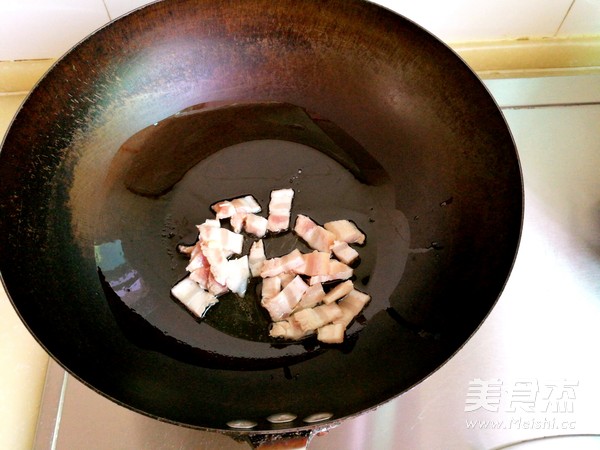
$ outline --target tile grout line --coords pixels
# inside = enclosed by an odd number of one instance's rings
[[[28,95],[31,91],[32,90],[24,90],[20,91],[2,92],[0,92],[0,99],[3,98],[15,96],[24,96]]]
[[[106,0],[102,0],[102,2],[103,4],[108,17],[109,21],[112,21],[113,19],[111,15],[108,7],[106,3]]]
[[[560,31],[572,9],[576,1],[577,0],[572,0],[566,12],[556,30],[553,36],[557,38],[558,34]]]
[[[62,418],[66,393],[68,382],[68,375],[65,370],[63,377],[60,393],[60,396],[57,409],[55,426],[52,433],[51,450],[56,450],[59,436],[60,425]]]
[[[591,102],[586,102],[558,103],[554,103],[523,105],[507,105],[498,107],[502,110],[511,110],[528,109],[547,108],[558,107],[556,108],[565,107],[569,107],[592,106],[596,106],[600,105],[600,102],[596,101]]]

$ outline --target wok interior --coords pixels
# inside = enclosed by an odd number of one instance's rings
[[[215,353],[252,359],[254,368],[266,357],[270,367],[291,363],[290,356],[306,356],[319,348],[314,337],[297,343],[269,337],[270,318],[260,303],[261,280],[253,278],[243,299],[229,293],[200,321],[208,326],[200,327],[194,317],[177,304],[165,301],[165,294],[186,272],[187,258],[174,251],[179,244],[192,244],[197,238],[196,225],[215,215],[210,208],[216,201],[250,193],[267,209],[271,189],[291,186],[295,192],[291,224],[299,213],[307,214],[320,223],[338,219],[351,219],[368,237],[365,245],[360,247],[360,263],[354,268],[354,284],[357,289],[371,292],[374,300],[367,312],[347,331],[350,337],[362,328],[359,322],[390,306],[388,300],[397,285],[406,261],[409,239],[407,221],[395,207],[393,186],[384,169],[357,143],[330,122],[312,118],[304,111],[292,105],[268,103],[199,108],[176,115],[142,130],[124,143],[113,160],[109,172],[106,201],[95,236],[96,259],[107,287],[116,292],[114,305],[125,304],[162,332],[191,347]],[[279,257],[297,248],[307,252],[313,251],[291,231],[268,236],[264,240],[267,257]],[[255,238],[249,236],[246,240],[244,255]],[[118,314],[123,322],[133,318],[131,314]],[[274,345],[255,345],[246,341],[266,342]],[[240,339],[232,340],[211,328]],[[205,357],[199,357],[197,364],[206,364]],[[163,148],[173,149],[166,156]]]
[[[2,237],[0,251],[2,276],[17,310],[38,341],[69,371],[102,394],[145,414],[194,427],[224,429],[230,419],[256,420],[256,430],[279,429],[265,418],[276,412],[292,412],[299,417],[286,427],[306,426],[302,419],[314,413],[331,412],[334,420],[365,410],[407,390],[441,365],[476,329],[496,302],[512,265],[520,231],[522,207],[520,174],[515,150],[502,116],[479,81],[447,48],[413,24],[371,4],[352,1],[306,2],[250,0],[239,2],[175,1],[154,4],[115,22],[84,41],[57,64],[28,99],[9,132],[1,154]],[[279,346],[196,321],[170,299],[167,291],[185,267],[172,250],[194,223],[208,217],[207,205],[223,198],[252,192],[265,204],[269,190],[282,187],[302,168],[302,177],[291,180],[300,191],[298,206],[315,212],[317,221],[351,217],[368,228],[369,250],[362,287],[375,293],[363,321],[352,328],[348,344],[338,347],[295,345]],[[311,122],[332,124],[320,128],[342,151],[341,155],[318,145],[319,132],[305,132],[313,141],[269,133],[218,144],[209,155],[192,152],[203,142],[186,140],[198,124],[165,134],[157,151],[151,139],[126,147],[147,126],[161,126],[177,113],[206,105],[261,105],[274,102],[310,112]],[[133,297],[116,293],[114,281],[131,273],[147,282]],[[188,166],[178,177],[160,169],[172,159]],[[151,187],[166,183],[156,192],[135,192],[136,187]],[[284,122],[281,113],[272,125],[275,130]],[[237,134],[225,127],[216,134]],[[346,181],[331,181],[330,172]]]

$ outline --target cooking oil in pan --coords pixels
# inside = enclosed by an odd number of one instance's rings
[[[300,212],[320,223],[340,219],[351,219],[367,236],[367,243],[359,249],[361,260],[354,273],[355,287],[372,295],[372,300],[360,321],[356,321],[347,334],[353,334],[368,324],[368,318],[387,307],[389,297],[400,281],[408,252],[408,226],[403,214],[395,208],[394,189],[386,172],[356,141],[334,124],[293,105],[274,103],[204,105],[184,111],[142,131],[125,142],[113,161],[110,178],[113,182],[105,213],[116,216],[98,237],[103,242],[120,241],[129,266],[134,268],[144,282],[148,295],[137,302],[144,318],[167,335],[193,347],[206,348],[205,330],[209,328],[239,340],[261,343],[277,354],[282,343],[268,336],[269,317],[261,306],[258,294],[260,280],[253,280],[243,299],[232,294],[222,297],[200,323],[169,298],[170,287],[185,275],[186,258],[173,250],[196,231],[194,226],[213,216],[209,206],[216,201],[251,194],[258,200],[265,215],[272,189],[291,187],[295,190],[291,223]],[[308,247],[291,232],[269,237],[264,241],[267,257],[280,256],[295,248],[308,251]],[[216,338],[209,340],[217,352],[224,345]],[[287,345],[302,346],[307,342]]]

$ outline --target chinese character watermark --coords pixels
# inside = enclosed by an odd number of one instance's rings
[[[563,413],[570,413],[574,412],[574,402],[576,398],[575,390],[578,386],[578,381],[560,380],[555,380],[557,381],[548,382],[544,385],[545,391],[541,391],[540,405],[542,412]]]
[[[571,430],[574,426],[576,421],[570,420],[557,421],[556,417],[549,419],[547,414],[569,414],[575,412],[576,391],[579,386],[579,381],[566,379],[554,380],[542,380],[535,378],[521,378],[506,380],[495,378],[487,379],[475,378],[469,382],[465,400],[465,412],[496,412],[513,414],[510,420],[489,420],[477,421],[478,428],[483,422],[487,428],[498,428],[505,429],[516,428],[523,428],[561,429],[566,423]],[[471,420],[466,422],[469,428],[475,428]]]
[[[540,380],[533,378],[525,378],[510,380],[503,380],[496,378],[484,380],[477,377],[469,382],[464,411],[469,412],[481,410],[492,412],[521,413],[573,413],[576,396],[576,390],[579,385],[579,381],[566,379],[556,380]]]
[[[469,391],[468,389],[465,405],[465,412],[475,411],[482,408],[489,411],[498,412],[502,395],[502,382],[500,379],[484,380],[478,378],[469,382]]]

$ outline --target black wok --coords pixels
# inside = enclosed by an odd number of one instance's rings
[[[420,382],[450,358],[478,328],[497,300],[509,274],[518,244],[522,217],[522,184],[516,151],[501,113],[477,77],[443,44],[411,22],[373,4],[358,1],[172,0],[150,5],[112,23],[89,37],[58,61],[28,97],[6,136],[0,156],[0,268],[6,289],[24,323],[52,357],[91,388],[125,406],[158,419],[192,427],[247,434],[269,434],[325,428],[393,398]],[[341,218],[352,219],[368,234],[354,282],[373,299],[349,329],[343,345],[323,345],[310,338],[297,343],[282,343],[268,338],[264,313],[256,303],[256,281],[243,303],[223,300],[199,322],[168,295],[171,286],[185,274],[185,259],[174,251],[177,244],[190,239],[195,225],[210,216],[210,203],[250,192],[266,207],[270,190],[286,187],[297,190],[292,214],[305,213],[320,222]],[[273,256],[299,243],[290,233],[268,243]]]

